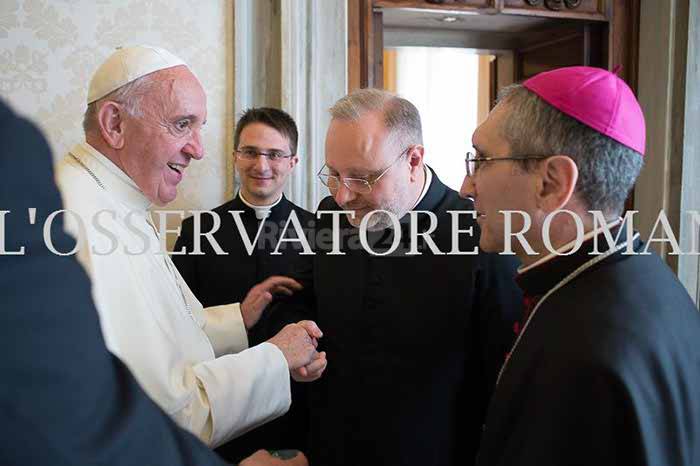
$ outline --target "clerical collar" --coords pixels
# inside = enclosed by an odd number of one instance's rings
[[[265,219],[269,214],[270,211],[281,202],[283,196],[280,193],[280,196],[274,203],[264,206],[253,205],[251,202],[247,201],[240,190],[238,194],[243,203],[250,208],[254,210],[256,218],[259,220]]]
[[[535,262],[527,266],[522,266],[518,268],[518,273],[520,274],[524,273],[549,261],[561,256],[564,253],[572,249],[576,245],[576,240],[572,240],[572,241],[555,250],[555,253],[551,253],[541,258]],[[609,223],[604,227],[597,228],[587,233],[583,237],[583,241],[584,243],[603,232],[604,228],[611,230],[622,222],[620,218]]]
[[[132,179],[118,167],[108,158],[92,146],[86,142],[82,142],[74,147],[70,152],[71,156],[85,169],[88,175],[95,179],[95,182],[122,203],[133,209],[145,210],[149,208],[152,203],[143,193]]]
[[[610,248],[604,234],[605,227],[609,230],[613,238],[618,237],[618,245],[627,241],[628,237],[626,227],[619,218],[604,227],[600,227],[584,235],[582,245],[574,252],[569,255],[560,255],[572,250],[577,242],[573,241],[557,249],[557,254],[550,254],[528,266],[519,268],[516,281],[526,294],[532,296],[540,296],[546,293],[564,277],[595,257],[594,244],[597,244],[598,253],[606,253]],[[634,241],[636,246],[638,236],[637,234]]]
[[[432,181],[432,171],[424,164],[423,166],[425,175],[424,184],[421,194],[414,205],[411,210],[415,209],[418,205],[423,199],[427,193],[429,189],[430,185]]]

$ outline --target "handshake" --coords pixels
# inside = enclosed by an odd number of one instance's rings
[[[293,378],[299,382],[308,382],[316,380],[321,376],[327,365],[326,352],[317,352],[318,340],[324,335],[314,321],[305,320],[297,323],[289,324],[267,341],[278,347],[285,357]],[[259,320],[265,307],[272,301],[274,294],[283,294],[290,295],[303,288],[296,280],[281,276],[272,276],[250,289],[240,306],[241,312],[246,329],[251,329]]]

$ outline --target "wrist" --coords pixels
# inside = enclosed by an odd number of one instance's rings
[[[250,330],[252,326],[248,317],[247,308],[243,302],[240,305],[240,310],[243,323],[246,330],[246,332]]]

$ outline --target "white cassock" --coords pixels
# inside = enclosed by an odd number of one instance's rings
[[[84,226],[84,233],[79,233],[80,225],[73,215],[65,213],[66,230],[79,240],[78,258],[92,279],[92,291],[108,348],[123,360],[149,395],[180,425],[197,435],[207,444],[216,446],[286,412],[291,404],[289,372],[285,357],[276,346],[267,342],[246,350],[248,341],[238,303],[204,309],[180,275],[168,255],[160,253],[160,241],[148,211],[150,203],[132,180],[106,157],[85,142],[76,146],[57,166],[56,176],[66,209],[79,214]]]

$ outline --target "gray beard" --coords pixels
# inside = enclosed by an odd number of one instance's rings
[[[390,216],[384,212],[380,212],[372,215],[371,219],[367,224],[367,231],[380,231],[394,226]],[[372,210],[385,210],[392,213],[400,220],[408,211],[407,209],[403,208],[398,205],[398,199],[395,201],[391,201]],[[361,219],[357,219],[351,220],[348,215],[349,222],[358,229],[361,223]],[[397,197],[405,197],[403,192]]]

